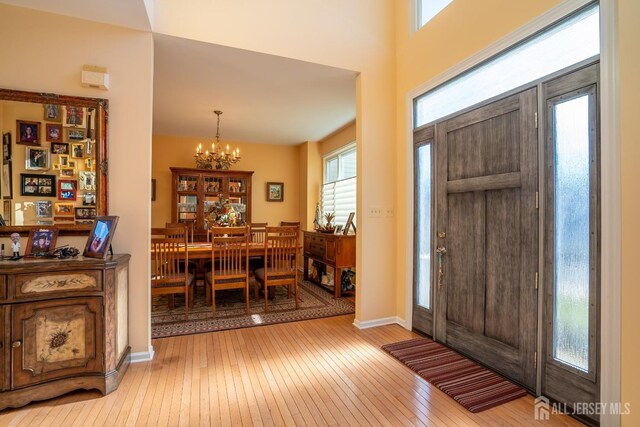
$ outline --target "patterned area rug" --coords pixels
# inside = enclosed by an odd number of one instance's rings
[[[495,373],[477,364],[446,347],[427,338],[420,338],[384,345],[382,348],[414,371],[423,378],[437,387],[455,400],[472,413],[477,413],[521,397],[527,394],[525,390]]]
[[[216,318],[213,317],[212,307],[206,305],[202,287],[197,286],[194,306],[189,312],[189,319],[185,321],[184,308],[184,298],[176,295],[175,308],[169,311],[166,296],[153,297],[151,318],[152,326],[152,338],[159,338],[224,330],[327,317],[355,313],[354,303],[344,298],[334,299],[333,294],[318,286],[308,282],[302,282],[299,286],[300,295],[299,308],[295,310],[295,297],[287,298],[287,289],[283,286],[276,287],[275,299],[269,301],[269,310],[265,315],[264,308],[264,300],[262,296],[256,301],[253,296],[255,282],[251,278],[250,287],[250,316],[246,312],[241,290],[216,291]]]

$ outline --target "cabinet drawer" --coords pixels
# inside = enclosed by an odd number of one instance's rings
[[[317,258],[323,258],[324,254],[324,245],[322,242],[318,243],[310,242],[305,242],[305,255]]]
[[[80,271],[71,271],[49,272],[45,274],[28,274],[16,275],[13,286],[15,299],[33,298],[40,296],[45,296],[49,297],[101,291],[103,287],[102,278],[102,272],[99,270],[82,270]]]

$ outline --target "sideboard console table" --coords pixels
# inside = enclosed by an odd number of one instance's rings
[[[130,255],[122,254],[100,259],[78,257],[73,259],[22,259],[18,261],[0,261],[0,409],[22,406],[30,402],[52,398],[77,389],[97,389],[106,395],[117,388],[130,362],[130,347],[128,341],[128,266]]]
[[[342,235],[309,231],[303,231],[304,237],[304,279],[309,281],[309,273],[308,260],[311,259],[318,261],[334,268],[334,292],[335,298],[341,298],[341,278],[343,268],[355,268],[356,246],[356,235]]]

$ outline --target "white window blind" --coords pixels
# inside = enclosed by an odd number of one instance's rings
[[[323,215],[330,212],[335,214],[334,224],[338,225],[345,225],[350,212],[356,212],[356,177],[352,177],[323,185],[322,198]]]
[[[356,148],[352,147],[332,156],[327,157],[324,161],[325,165],[324,184],[322,190],[322,212],[323,216],[327,213],[335,213],[334,225],[345,225],[349,215],[352,212],[356,212]]]

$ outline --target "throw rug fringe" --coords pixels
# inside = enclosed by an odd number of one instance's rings
[[[475,413],[489,409],[519,398],[528,394],[524,389],[499,375],[481,366],[446,347],[428,338],[419,338],[385,345],[381,347],[426,380],[431,383],[451,397],[469,411]]]

